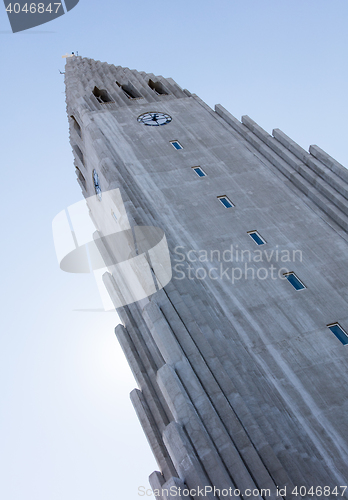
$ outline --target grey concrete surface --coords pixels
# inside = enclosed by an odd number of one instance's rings
[[[152,487],[178,483],[193,487],[240,490],[240,494],[220,494],[220,498],[243,498],[246,489],[259,490],[259,497],[296,499],[295,487],[315,488],[306,498],[321,498],[319,487],[347,486],[348,442],[348,351],[326,326],[337,321],[348,332],[348,244],[348,171],[315,145],[307,153],[277,128],[270,136],[247,116],[240,122],[218,104],[214,111],[193,94],[182,90],[173,80],[80,57],[68,58],[65,77],[70,136],[80,186],[85,197],[94,195],[92,172],[96,168],[103,191],[120,188],[131,225],[154,225],[164,229],[171,251],[173,279],[165,288],[148,298],[118,309],[123,325],[115,330],[139,386],[131,397],[161,471],[152,474]],[[166,125],[150,127],[136,121],[140,114],[153,111],[169,114],[173,120]],[[294,272],[307,288],[297,292],[284,276],[285,271]],[[110,214],[106,211],[94,219],[100,232],[110,229]],[[100,104],[91,92],[96,86],[107,91],[113,102]],[[116,83],[133,85],[142,97],[130,100]],[[149,79],[161,82],[169,95],[159,95],[148,86]],[[111,297],[119,292],[111,273],[104,278]],[[259,248],[247,233],[256,229],[267,243]],[[217,198],[225,194],[235,206],[227,210]],[[200,179],[191,168],[200,165],[207,175]],[[184,149],[176,151],[169,142],[178,139]],[[210,492],[193,498],[218,498]],[[277,495],[277,487],[287,490]]]

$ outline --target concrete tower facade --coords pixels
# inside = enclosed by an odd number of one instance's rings
[[[80,57],[68,58],[65,79],[71,143],[74,152],[77,177],[85,197],[119,188],[131,226],[159,226],[166,234],[172,261],[173,277],[169,284],[149,297],[117,309],[123,324],[116,327],[116,334],[140,387],[131,393],[131,399],[160,469],[149,476],[157,498],[242,498],[246,496],[269,498],[299,498],[300,486],[309,499],[332,495],[347,497],[348,431],[348,371],[347,367],[348,295],[348,171],[315,145],[307,153],[277,128],[271,136],[245,115],[240,122],[218,104],[213,111],[194,94],[180,88],[173,80]],[[118,291],[111,271],[104,276],[105,284],[116,305]],[[112,215],[107,209],[96,223],[101,234],[112,225]]]

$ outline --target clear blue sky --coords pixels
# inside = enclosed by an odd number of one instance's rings
[[[68,136],[63,79],[58,70],[64,70],[63,54],[78,50],[80,55],[173,78],[182,86],[197,94],[211,106],[219,102],[238,118],[246,113],[269,132],[278,127],[307,150],[310,144],[317,144],[343,164],[348,165],[347,140],[347,40],[348,2],[344,0],[181,0],[174,2],[80,0],[77,7],[57,20],[27,32],[12,34],[4,7],[0,5],[1,85],[2,273],[1,299],[3,328],[0,343],[0,498],[8,500],[91,500],[138,499],[137,487],[146,484],[147,477],[156,466],[127,396],[135,384],[114,336],[113,329],[117,321],[116,313],[83,313],[75,310],[102,307],[92,277],[63,274],[57,266],[51,233],[51,221],[59,211],[80,199],[80,190],[76,182]]]

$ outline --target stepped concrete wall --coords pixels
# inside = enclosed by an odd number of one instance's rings
[[[150,297],[117,310],[123,324],[116,327],[117,336],[139,385],[130,396],[160,469],[149,477],[158,499],[170,499],[170,487],[191,489],[191,498],[242,498],[247,490],[258,490],[261,498],[295,498],[294,487],[338,486],[347,484],[348,442],[348,378],[347,361],[348,351],[326,326],[336,321],[348,331],[347,203],[348,185],[347,170],[314,145],[308,153],[276,128],[270,136],[247,116],[240,122],[218,104],[214,112],[195,95],[181,89],[173,80],[77,57],[66,61],[67,112],[80,124],[80,135],[70,118],[70,136],[79,182],[86,197],[94,194],[92,171],[97,170],[102,191],[120,188],[131,225],[155,225],[165,230],[173,265],[173,278],[167,286]],[[173,117],[170,125],[147,127],[137,121],[137,116],[146,111],[161,111]],[[110,231],[111,216],[106,210],[94,217],[99,233]],[[132,83],[142,97],[130,100],[116,83]],[[306,288],[297,292],[283,275],[287,271],[295,272]],[[114,101],[101,105],[92,94],[94,86],[107,91]],[[112,299],[120,292],[111,271],[103,279]],[[169,95],[157,95],[146,82],[161,80]],[[247,233],[256,229],[267,242],[259,248]],[[227,210],[217,197],[225,195],[235,204]],[[207,175],[200,179],[191,168],[199,165]],[[177,152],[169,142],[178,139],[184,148]],[[288,491],[277,494],[277,486]],[[214,486],[221,494],[214,496]]]

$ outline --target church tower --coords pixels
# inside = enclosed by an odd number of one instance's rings
[[[306,152],[277,128],[269,135],[246,115],[240,122],[219,104],[212,110],[203,101],[168,78],[75,56],[67,59],[65,79],[71,144],[74,152],[77,179],[86,198],[98,194],[103,208],[103,193],[119,189],[130,227],[155,226],[164,232],[171,256],[172,280],[150,296],[119,306],[119,289],[111,270],[103,279],[123,324],[116,327],[116,334],[140,388],[132,390],[131,399],[160,469],[152,473],[149,480],[158,500],[173,498],[210,499],[247,497],[270,499],[333,496],[347,498],[348,430],[348,303],[348,171],[315,145]],[[93,216],[100,234],[108,233],[116,215],[104,208],[103,217]],[[117,251],[110,246],[104,252]]]

